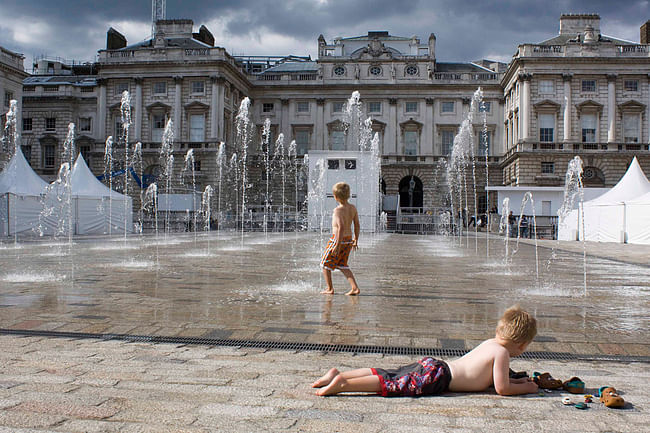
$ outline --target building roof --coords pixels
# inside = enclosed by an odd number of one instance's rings
[[[537,45],[566,45],[569,41],[579,42],[578,38],[579,34],[561,34],[554,37],[538,43]],[[640,45],[636,42],[628,41],[601,34],[599,37],[599,42],[612,42],[619,45]]]
[[[63,85],[86,86],[96,86],[96,77],[82,76],[46,76],[40,75],[38,76],[32,76],[28,77],[23,80],[23,85]]]
[[[262,73],[281,73],[304,72],[318,72],[318,63],[313,61],[308,61],[306,62],[288,62],[282,63],[267,69]]]
[[[436,72],[487,72],[496,73],[491,70],[472,63],[440,62],[436,62]]]
[[[167,47],[176,48],[211,48],[213,47],[205,43],[192,38],[186,37],[181,38],[165,38]],[[153,47],[154,43],[154,39],[147,39],[147,40],[126,46],[115,51],[124,50],[130,50],[144,48],[148,48]]]

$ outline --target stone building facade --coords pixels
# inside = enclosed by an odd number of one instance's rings
[[[641,29],[641,44],[601,35],[598,15],[562,15],[559,35],[538,44],[521,44],[509,65],[486,60],[454,63],[439,61],[433,33],[424,42],[416,37],[404,38],[381,32],[329,41],[318,37],[318,57],[233,56],[216,44],[213,36],[204,25],[194,34],[191,20],[163,20],[156,22],[153,38],[130,46],[124,36],[113,29],[108,30],[106,48],[99,51],[98,61],[90,65],[38,65],[38,72],[24,80],[23,113],[23,146],[30,151],[32,165],[41,175],[53,176],[69,121],[77,124],[78,145],[98,175],[102,172],[106,137],[115,137],[118,167],[122,91],[129,90],[131,101],[130,143],[142,142],[143,174],[154,180],[163,170],[159,154],[165,122],[173,121],[175,173],[181,171],[186,151],[194,149],[197,191],[216,183],[218,144],[225,141],[228,155],[242,150],[236,140],[235,117],[242,99],[248,96],[254,131],[248,151],[252,180],[264,177],[260,151],[262,125],[270,120],[270,144],[282,133],[287,147],[295,140],[299,158],[310,150],[354,150],[357,144],[343,130],[345,102],[355,90],[360,92],[364,116],[372,117],[372,130],[379,136],[382,165],[382,190],[388,195],[400,195],[404,207],[413,180],[416,191],[407,204],[424,209],[448,205],[445,163],[459,127],[468,112],[473,94],[480,86],[486,102],[474,126],[476,138],[487,123],[487,141],[475,140],[477,192],[484,198],[486,162],[491,185],[561,186],[566,163],[577,153],[585,162],[585,182],[592,186],[614,185],[633,156],[637,156],[645,170],[650,173],[649,128],[650,87],[647,24]],[[259,203],[260,190],[251,192],[253,203]],[[485,199],[479,199],[479,212],[485,211]],[[189,189],[175,179],[177,191]],[[51,146],[56,148],[52,163]]]
[[[621,178],[632,159],[636,156],[646,173],[650,173],[649,133],[648,124],[650,101],[650,48],[647,44],[647,23],[641,27],[641,45],[601,34],[599,15],[563,15],[560,19],[560,30],[557,36],[537,44],[520,44],[502,81],[505,103],[503,124],[506,150],[501,163],[503,184],[514,186],[562,186],[568,161],[577,154],[584,160],[584,185],[598,187],[612,187]]]
[[[22,97],[23,81],[28,75],[24,70],[24,58],[21,54],[15,53],[0,46],[0,99],[0,125],[4,127],[6,120],[6,114],[10,107],[11,100],[17,100],[17,109],[16,118],[17,125],[21,125]],[[6,150],[0,148],[0,167],[2,167],[1,163],[5,161]]]

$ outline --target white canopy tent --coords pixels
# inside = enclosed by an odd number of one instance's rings
[[[606,193],[592,200],[585,202],[583,206],[584,212],[584,234],[582,226],[580,210],[573,210],[567,217],[565,222],[559,226],[559,240],[569,240],[584,239],[588,241],[605,242],[626,242],[626,203],[650,192],[650,182],[644,174],[635,156],[625,174],[617,184]]]
[[[643,244],[650,245],[650,192],[640,197],[625,203],[626,209],[626,222],[627,242],[634,244]]]
[[[46,202],[50,208],[47,216],[41,218],[43,231],[48,234],[56,233],[61,234],[62,222],[67,218],[70,211],[74,225],[74,234],[115,234],[133,231],[132,208],[132,199],[108,188],[95,177],[88,167],[82,155],[79,154],[70,174],[71,209],[66,204],[66,192],[63,185],[55,183],[51,185]]]
[[[48,184],[35,173],[26,160],[20,147],[17,146],[13,156],[5,168],[0,174],[0,236],[11,236],[17,234],[31,232],[38,224],[42,206],[41,202],[42,196]]]

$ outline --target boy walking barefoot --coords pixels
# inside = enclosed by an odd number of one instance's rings
[[[338,182],[333,187],[333,193],[334,197],[339,204],[333,211],[332,222],[332,235],[322,256],[320,263],[325,279],[328,288],[320,293],[326,294],[333,294],[334,290],[332,282],[332,271],[339,268],[349,282],[351,287],[350,291],[346,295],[358,295],[360,291],[353,274],[349,268],[347,262],[351,251],[357,248],[360,231],[359,219],[356,207],[348,202],[350,195],[350,188],[348,184],[343,182]],[[354,224],[354,239],[352,236],[352,224]]]
[[[313,388],[321,388],[316,394],[323,396],[346,392],[375,392],[385,396],[407,396],[438,395],[447,391],[456,392],[479,392],[493,385],[498,395],[517,395],[537,392],[538,387],[530,378],[510,379],[509,374],[509,358],[523,353],[536,334],[536,319],[516,305],[506,310],[497,325],[495,337],[485,341],[464,356],[449,363],[431,358],[425,358],[415,363],[395,369],[363,368],[341,373],[334,368],[312,384]]]

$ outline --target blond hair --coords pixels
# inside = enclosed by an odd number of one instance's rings
[[[340,200],[348,200],[350,196],[350,187],[347,183],[343,182],[339,182],[334,185],[332,190],[333,192],[334,197]]]
[[[518,305],[514,305],[506,310],[500,319],[496,328],[496,335],[501,338],[519,344],[531,342],[537,333],[536,319]]]

